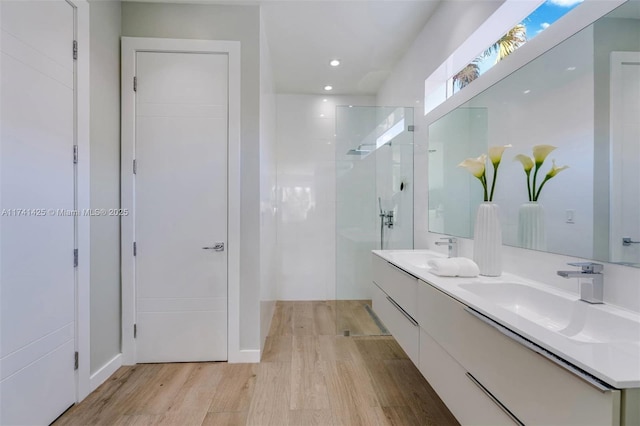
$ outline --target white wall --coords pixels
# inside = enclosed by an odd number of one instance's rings
[[[276,134],[276,102],[269,48],[264,29],[264,25],[261,24],[260,41],[260,242],[261,246],[260,269],[260,309],[261,347],[263,347],[272,319],[277,297],[277,279],[276,275],[277,259],[275,247],[277,243],[276,201],[277,181]]]
[[[125,2],[122,6],[122,35],[134,37],[153,37],[222,40],[237,40],[241,42],[241,176],[240,307],[240,349],[256,350],[260,347],[260,167],[260,14],[258,6],[240,6]]]
[[[91,209],[119,208],[120,204],[120,68],[120,41],[121,7],[119,1],[91,1],[90,6],[90,103]],[[120,301],[120,221],[118,217],[101,216],[90,218],[91,233],[90,286],[91,301],[90,308],[90,370],[92,374],[101,368],[121,351],[120,323],[121,319]]]
[[[359,97],[279,94],[277,98],[277,152],[278,212],[277,247],[278,263],[278,300],[323,300],[335,298],[336,190],[335,111],[337,105],[374,105],[374,97]]]
[[[501,2],[443,2],[431,19],[432,28],[426,27],[399,63],[379,93],[377,100],[378,105],[393,104],[413,106],[420,102],[424,94],[424,80]],[[558,276],[555,271],[567,268],[566,262],[580,260],[573,257],[503,246],[503,264],[506,271],[515,273],[524,277],[538,280],[578,293],[578,280],[568,280]],[[428,232],[427,192],[428,188],[427,126],[433,117],[416,114],[415,155],[415,249],[429,248],[444,252],[443,248],[437,247],[433,244],[442,235]],[[608,264],[605,269],[605,302],[640,311],[640,269]],[[510,66],[512,71],[524,62],[514,57],[502,62],[502,67],[495,67],[485,75],[485,81],[497,78]],[[573,29],[559,29],[553,34],[540,34],[536,40],[550,40],[554,37],[568,36],[581,28],[579,20],[567,17],[569,22],[579,24]],[[459,256],[473,257],[473,241],[469,239],[459,239]],[[589,12],[594,19],[601,15],[598,9],[609,7],[603,3],[592,2],[594,12]],[[526,50],[532,53],[529,60],[542,52],[538,47],[530,46]],[[450,37],[446,43],[441,43],[444,33]],[[480,87],[464,89],[475,94]],[[461,103],[450,102],[451,109]],[[440,115],[444,111],[433,111]],[[439,40],[435,44],[430,40]]]

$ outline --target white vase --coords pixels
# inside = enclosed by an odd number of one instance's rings
[[[539,250],[546,250],[546,234],[544,218],[544,210],[542,205],[537,202],[529,202],[520,206],[518,220],[518,245],[523,248]]]
[[[474,232],[474,260],[477,264],[480,271],[480,275],[489,276],[500,276],[502,272],[502,238],[501,227],[499,217],[499,206],[490,202],[484,202],[478,207]]]

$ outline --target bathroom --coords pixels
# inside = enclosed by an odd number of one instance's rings
[[[637,10],[639,1],[609,2],[586,1],[470,85],[425,114],[425,81],[469,40],[488,40],[481,46],[469,47],[475,54],[490,45],[496,34],[483,34],[498,20],[508,27],[528,13],[506,22],[504,5],[524,2],[500,1],[477,2],[439,1],[420,2],[421,20],[408,20],[409,6],[393,14],[372,8],[371,14],[379,23],[369,31],[376,32],[383,23],[399,26],[407,19],[403,49],[392,57],[393,66],[354,78],[361,85],[346,93],[340,87],[340,73],[350,67],[347,53],[323,57],[309,65],[316,71],[295,70],[287,83],[273,70],[296,54],[281,49],[294,33],[304,34],[315,14],[318,21],[336,14],[317,2],[209,2],[205,4],[103,1],[75,2],[78,23],[77,101],[80,113],[77,137],[79,147],[77,208],[125,209],[129,192],[125,189],[131,165],[121,128],[127,128],[123,114],[128,76],[121,50],[121,37],[239,41],[240,45],[237,137],[239,150],[233,154],[241,170],[228,184],[236,185],[228,197],[236,215],[229,215],[228,362],[233,363],[257,363],[266,351],[277,302],[370,299],[368,294],[353,295],[336,281],[343,271],[339,230],[344,216],[336,214],[344,187],[339,184],[342,161],[350,146],[338,151],[341,113],[369,108],[400,107],[411,109],[410,158],[402,156],[402,167],[388,175],[382,158],[385,150],[402,149],[402,144],[381,146],[373,156],[347,159],[355,165],[379,161],[369,176],[366,223],[368,244],[362,261],[347,266],[372,274],[370,251],[380,249],[380,211],[394,211],[394,226],[382,228],[383,248],[426,250],[446,255],[446,247],[436,245],[444,236],[456,236],[457,256],[473,258],[473,221],[481,186],[460,168],[438,170],[447,186],[461,181],[462,188],[445,187],[446,193],[471,194],[448,215],[464,214],[463,231],[437,226],[433,204],[447,200],[430,198],[436,193],[432,150],[433,134],[445,128],[449,113],[475,107],[474,98],[518,72],[520,68],[621,5]],[[514,145],[505,151],[495,202],[503,206],[504,242],[501,248],[503,271],[578,295],[578,280],[561,278],[556,272],[571,268],[565,264],[583,259],[604,263],[604,302],[638,313],[640,309],[640,268],[607,262],[608,247],[595,245],[586,253],[584,244],[564,237],[557,249],[548,238],[548,251],[518,249],[514,228],[525,177],[511,160],[517,154],[527,154],[531,145],[546,143],[560,146],[555,153],[559,164],[571,166],[547,184],[544,197],[576,183],[576,173],[593,162],[600,175],[577,189],[599,195],[590,209],[594,227],[575,229],[589,224],[578,204],[558,207],[564,223],[573,213],[573,233],[593,241],[608,241],[608,204],[596,202],[609,197],[609,167],[596,159],[608,157],[608,146],[597,145],[582,165],[554,140],[538,140],[519,145],[488,132],[493,137],[472,141],[461,150],[457,163],[485,152],[489,145]],[[130,216],[95,216],[76,219],[78,262],[75,349],[80,355],[72,384],[73,402],[82,400],[123,366],[136,364],[135,342],[136,310],[131,264]],[[295,75],[315,75],[317,90],[297,89]],[[277,14],[299,15],[301,24],[273,28]],[[351,2],[334,2],[345,7],[338,16],[362,12]],[[602,127],[594,126],[587,135],[593,141],[602,140]],[[9,24],[5,9],[3,25],[3,57]],[[333,70],[327,62],[339,56],[343,63]],[[3,364],[10,361],[11,351],[3,344]],[[50,207],[2,204],[2,208]],[[594,109],[599,107],[575,100],[581,107]],[[510,204],[513,190],[518,204]],[[309,22],[302,24],[303,10]],[[333,92],[322,89],[332,83]],[[3,325],[13,319],[3,316]],[[631,46],[619,50],[640,50]],[[555,136],[564,131],[557,126]]]

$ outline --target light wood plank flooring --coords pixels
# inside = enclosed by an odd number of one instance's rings
[[[371,300],[340,300],[338,301],[325,302],[330,305],[331,309],[335,309],[336,313],[337,334],[342,335],[345,330],[348,330],[351,336],[358,336],[362,335],[366,336],[385,335],[389,334],[384,325],[380,323],[376,323],[377,317],[374,320],[375,313],[371,310],[372,305]]]
[[[278,302],[261,364],[197,363],[143,364],[119,369],[114,375],[81,403],[73,407],[58,420],[55,425],[276,425],[454,425],[458,423],[393,338],[389,336],[363,337],[336,336],[336,319],[331,302]]]

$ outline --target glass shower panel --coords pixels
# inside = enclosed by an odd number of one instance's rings
[[[374,335],[389,334],[371,307],[372,284],[371,265],[371,250],[381,249],[413,249],[413,109],[400,107],[374,107],[338,106],[336,113],[336,257],[336,313],[338,334],[351,335]]]

